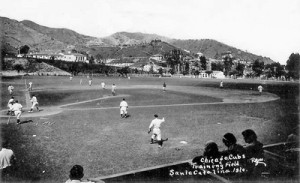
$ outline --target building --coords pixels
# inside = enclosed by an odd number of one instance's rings
[[[211,73],[211,77],[213,78],[220,79],[224,79],[225,77],[224,73],[221,71],[214,71]]]
[[[55,54],[57,53],[31,53],[25,56],[38,59],[55,60],[60,60],[70,62],[87,62],[87,57],[85,55],[77,53],[65,54],[61,53]]]
[[[162,61],[163,59],[163,55],[161,54],[156,54],[154,55],[153,55],[149,58],[157,61]]]
[[[87,62],[87,57],[85,55],[77,53],[73,53],[71,54],[64,54],[62,59],[63,61],[72,62]]]

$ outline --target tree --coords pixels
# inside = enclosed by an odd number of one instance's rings
[[[287,61],[286,68],[288,72],[288,76],[289,76],[295,79],[299,79],[299,75],[300,65],[299,66],[300,61],[300,57],[299,53],[292,53]]]
[[[101,54],[98,54],[94,57],[98,60],[96,61],[100,61],[104,58],[103,57]]]
[[[245,65],[240,63],[238,63],[236,69],[237,73],[235,73],[239,76],[242,76],[245,68]]]
[[[94,61],[94,57],[92,55],[89,60],[90,65],[91,64],[92,64],[96,63]]]
[[[206,57],[202,56],[201,55],[200,60],[201,68],[204,70],[206,70],[206,66],[207,60],[206,62]]]
[[[285,74],[284,69],[284,67],[278,62],[276,63],[272,63],[265,66],[265,73],[266,73],[268,77],[280,77]]]
[[[163,75],[163,69],[161,68],[159,68],[158,71],[161,76]]]
[[[126,75],[130,72],[130,68],[128,67],[124,67],[120,69],[117,69],[117,73],[120,73],[123,77],[125,75],[126,78],[128,76]]]
[[[30,48],[29,46],[25,45],[23,46],[21,46],[20,49],[20,54],[27,54],[29,52]]]
[[[175,49],[171,50],[170,53],[166,54],[165,53],[165,57],[167,58],[167,63],[175,72],[176,68],[175,66],[178,66],[178,68],[180,67],[179,66],[181,63],[182,54],[181,50]],[[179,72],[179,68],[178,70],[178,74]]]
[[[264,66],[264,62],[260,61],[257,59],[256,59],[253,64],[252,66],[252,70],[253,70],[255,76],[260,76],[263,72]]]
[[[231,57],[230,56],[226,56],[222,59],[224,59],[224,64],[225,74],[226,76],[230,74],[229,73],[231,70],[233,63],[233,61]]]
[[[73,49],[72,48],[71,53],[77,53],[79,52],[75,49]]]
[[[224,67],[224,65],[222,63],[218,62],[216,63],[214,62],[211,64],[212,70],[219,71],[223,71]]]
[[[183,74],[185,74],[183,75],[189,74],[190,68],[190,64],[188,62],[184,62],[186,63],[183,65],[185,65],[185,69]]]
[[[24,69],[23,65],[19,64],[17,64],[12,67],[14,68],[12,69],[17,70],[18,74],[21,70],[25,70]]]

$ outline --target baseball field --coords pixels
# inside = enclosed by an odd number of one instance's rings
[[[14,152],[17,158],[15,174],[8,178],[13,182],[33,182],[63,182],[68,179],[69,171],[73,165],[78,164],[84,166],[85,178],[95,178],[190,159],[203,153],[204,145],[208,140],[213,140],[218,144],[221,151],[225,148],[221,138],[225,133],[230,132],[236,136],[239,144],[245,144],[241,134],[243,130],[250,128],[257,132],[258,140],[265,144],[270,144],[285,141],[294,126],[298,126],[299,84],[285,82],[249,80],[223,80],[225,88],[219,89],[220,80],[214,79],[135,77],[128,78],[114,77],[93,77],[93,85],[89,86],[87,77],[74,77],[71,82],[69,77],[49,76],[25,76],[23,77],[3,77],[1,81],[1,139],[9,142],[9,146]],[[163,148],[158,148],[158,144],[150,144],[150,135],[147,131],[154,114],[158,114],[159,118],[165,117],[166,122],[161,125],[162,137],[170,139],[163,144]],[[17,125],[15,116],[10,118],[6,115],[7,109],[7,103],[10,97],[7,90],[9,83],[15,87],[14,96],[23,105],[24,111],[21,117],[22,124]],[[41,111],[27,112],[30,108],[29,96],[33,94],[37,97]],[[123,98],[127,100],[129,117],[124,119],[120,117],[119,105]],[[29,81],[33,82],[33,90],[28,92],[25,85]],[[116,96],[112,96],[111,89],[112,83],[116,84]],[[260,83],[264,88],[262,95],[258,94],[257,87]],[[166,92],[162,91],[162,85],[165,81],[167,85]],[[103,80],[106,84],[106,89],[102,89],[100,84]]]

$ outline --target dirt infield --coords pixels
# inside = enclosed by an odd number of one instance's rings
[[[171,86],[167,88],[170,91],[175,91],[184,93],[189,94],[195,94],[204,96],[208,96],[216,98],[222,98],[223,102],[214,103],[215,105],[223,103],[228,103],[226,104],[235,103],[247,103],[266,102],[280,99],[279,97],[273,94],[265,92],[261,96],[255,91],[227,90],[218,89],[214,88],[202,87],[189,87]],[[75,102],[57,106],[47,107],[41,107],[42,111],[35,111],[31,113],[26,112],[29,110],[28,105],[24,110],[22,114],[23,117],[39,117],[52,115],[60,113],[66,110],[82,110],[78,109],[68,109],[68,106],[76,105],[86,103],[93,101],[100,101],[106,99],[115,98],[119,98],[128,97],[128,95],[119,95],[115,96],[109,95],[102,96],[104,97],[79,102]],[[136,85],[137,86],[123,87],[119,87],[119,89],[155,89],[160,90],[162,86]],[[183,104],[161,105],[158,106],[169,106],[192,105],[207,105],[212,103],[191,103],[189,104]],[[83,108],[81,109],[83,110],[99,110],[115,108],[119,108],[117,105],[116,107],[96,108],[95,107]],[[146,107],[156,107],[159,105],[147,105],[143,106],[131,106],[132,108],[137,107],[141,108]],[[9,117],[4,114],[8,111],[6,110],[2,110],[0,116],[1,117]],[[26,99],[29,95],[25,92]],[[47,91],[45,90],[36,90],[39,91]],[[70,88],[67,89],[70,90]]]

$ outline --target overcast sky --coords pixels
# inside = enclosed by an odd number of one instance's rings
[[[6,17],[20,21],[25,19],[33,21],[41,25],[54,28],[67,28],[86,35],[98,37],[104,37],[120,31],[149,33],[179,39],[213,39],[234,47],[251,52],[255,54],[269,57],[275,61],[284,65],[291,53],[299,53],[300,47],[300,0],[0,0],[0,16]]]

